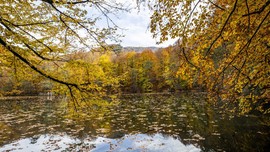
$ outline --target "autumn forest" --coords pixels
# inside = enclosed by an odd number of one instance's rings
[[[186,93],[201,93],[208,104],[218,106],[240,115],[252,114],[269,116],[270,108],[270,0],[264,0],[164,0],[134,0],[134,7],[121,1],[79,0],[0,0],[0,94],[1,98],[12,96],[29,96],[52,95],[61,98],[68,98],[75,111],[87,103],[100,100],[100,102],[118,100],[126,95],[136,95],[140,97],[149,94],[169,94],[180,95]],[[131,12],[132,9],[142,10],[146,9],[150,11],[151,15],[148,29],[158,45],[171,39],[178,39],[172,45],[155,49],[145,48],[141,50],[127,49],[121,45],[121,39],[125,39],[119,30],[126,27],[119,27],[114,20],[122,18],[118,14]],[[206,140],[194,133],[192,137],[201,140]],[[144,37],[139,38],[144,42]],[[210,114],[205,114],[211,118]]]
[[[69,4],[45,1],[40,4],[36,3],[32,4],[28,1],[21,3],[13,2],[16,7],[25,6],[19,14],[15,14],[7,3],[3,2],[1,6],[5,12],[1,17],[1,69],[1,95],[17,95],[36,94],[50,90],[60,94],[68,94],[69,91],[107,94],[128,93],[137,93],[190,90],[207,91],[213,99],[217,97],[225,102],[238,102],[243,111],[258,110],[264,113],[269,113],[269,15],[268,9],[269,1],[262,2],[258,1],[248,3],[244,1],[234,2],[221,1],[214,5],[198,5],[200,1],[198,1],[192,11],[189,2],[158,2],[150,8],[154,11],[151,20],[151,31],[154,37],[160,37],[159,42],[165,41],[169,36],[180,38],[175,45],[155,51],[145,50],[139,53],[122,49],[120,45],[108,45],[104,43],[107,36],[114,34],[115,29],[111,26],[107,29],[88,29],[89,24],[84,25],[83,19],[86,14],[85,9],[79,10],[77,4],[69,8],[71,12],[63,12],[55,7],[65,5],[69,6]],[[80,37],[77,27],[87,31],[90,37],[99,43],[101,47],[95,47],[89,52],[83,49],[91,43],[85,38]],[[46,5],[45,11],[52,11],[52,17],[46,16],[41,19],[39,13],[34,12],[29,14],[28,10],[34,7],[40,8]],[[72,41],[82,43],[83,48],[66,45]],[[176,3],[183,5],[181,11],[188,16],[179,16]],[[64,30],[64,37],[58,32],[51,26],[58,26]],[[37,34],[31,34],[39,29],[44,38],[37,38]],[[51,35],[60,40],[59,44],[54,44],[53,39],[48,37]],[[17,20],[20,14],[33,17]],[[198,14],[195,10],[196,6],[200,8],[202,12]],[[102,8],[103,3],[96,3]]]

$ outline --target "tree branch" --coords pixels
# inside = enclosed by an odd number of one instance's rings
[[[245,2],[248,14],[250,13],[249,6],[248,7],[248,2],[247,1],[249,0],[245,0]],[[248,33],[250,29],[250,16],[248,16]]]
[[[76,113],[77,111],[77,104],[79,106],[78,102],[76,98],[73,93],[71,86],[67,85],[67,86],[69,90],[69,92],[71,96],[72,102],[73,100],[73,105],[75,109]]]
[[[211,4],[220,9],[224,11],[225,11],[225,9],[211,1],[212,0],[208,0]]]
[[[106,49],[105,45],[104,47],[103,44],[97,39],[99,38],[97,38],[93,35],[89,29],[79,22],[77,21],[72,17],[68,15],[61,11],[52,4],[49,4],[59,13],[61,14],[59,15],[67,16],[65,17],[69,18],[79,25],[84,29],[85,29],[90,36],[103,48]],[[94,32],[95,36],[96,35],[98,34]]]
[[[216,41],[220,38],[228,22],[235,10],[237,5],[238,0],[236,0],[234,4],[234,6],[228,17],[225,22],[220,32],[219,33],[219,34],[210,45],[210,46],[207,51],[205,56],[207,56],[211,50],[211,49]]]
[[[59,18],[62,23],[67,27],[67,30],[70,30],[74,33],[74,34],[79,40],[82,44],[89,48],[90,48],[81,38],[76,31],[74,31],[68,24],[67,26],[66,20],[65,22],[61,16],[63,14],[60,14]],[[65,41],[65,43],[67,39],[66,38],[67,38],[65,34]],[[67,33],[67,32],[66,30],[66,35]]]
[[[240,68],[241,69],[238,68],[234,65],[231,66],[234,67],[238,72],[237,79],[238,79],[240,74],[241,74],[246,77],[249,81],[250,82],[251,82],[251,78],[247,75],[242,72],[242,68],[243,68],[246,62],[246,60],[244,60],[244,62]]]
[[[71,83],[66,82],[53,77],[43,72],[34,65],[29,61],[14,50],[2,39],[0,37],[0,44],[1,44],[10,52],[15,56],[18,58],[27,65],[33,70],[45,77],[55,82],[69,86],[72,86],[78,89],[79,89],[79,86],[77,84]]]
[[[2,17],[0,23],[3,25],[11,32],[15,35],[17,34],[3,22],[2,21],[4,21],[8,23],[17,28],[18,28],[29,36],[31,37],[39,43],[43,45],[45,47],[51,52],[53,52],[53,51],[49,46],[45,44],[29,33],[20,27],[17,27],[16,25],[9,21],[5,19],[2,19]],[[62,60],[56,60],[49,58],[43,56],[37,52],[37,51],[24,41],[22,39],[22,43],[31,51],[37,56],[43,60],[52,61],[64,61]]]
[[[264,11],[266,7],[270,4],[270,0],[268,0],[259,10],[252,12],[251,12],[247,14],[242,15],[242,17],[249,16],[255,14],[259,14]]]
[[[83,1],[81,1],[69,2],[71,1],[63,2],[51,0],[41,0],[44,2],[51,4],[55,3],[56,4],[60,4],[58,3],[62,4],[60,3],[65,4],[72,4],[73,5],[87,3],[92,1],[87,0]]]
[[[198,67],[191,62],[188,58],[185,52],[185,50],[186,49],[182,48],[182,52],[186,61],[191,65],[197,69],[198,71],[199,69],[199,67]]]
[[[18,27],[21,26],[27,26],[40,25],[44,25],[49,23],[53,23],[56,21],[45,21],[43,22],[30,23],[22,24],[14,24],[14,23],[12,24]]]
[[[183,38],[185,38],[185,36],[184,36],[187,26],[188,23],[193,13],[198,5],[201,1],[202,0],[198,0],[198,2],[197,2],[192,10],[189,15],[186,22],[185,21],[185,25],[183,31]],[[184,42],[184,39],[183,40]]]
[[[182,44],[183,42],[182,51],[184,57],[187,62],[198,70],[199,68],[190,61],[187,56],[185,52],[185,48],[184,50],[185,44],[185,37],[186,39],[185,34],[185,32],[189,21],[193,13],[198,5],[201,1],[202,0],[198,0],[198,1],[193,8],[190,13],[185,23],[183,31],[183,37]],[[180,45],[179,41],[178,44],[179,45]]]
[[[269,15],[270,14],[270,10],[265,16],[258,26],[257,28],[251,37],[247,42],[240,50],[233,58],[223,69],[219,74],[220,77],[220,74],[224,72],[236,59],[242,52],[246,47],[250,47],[249,46],[252,41],[252,40],[255,36],[261,27],[263,23]]]

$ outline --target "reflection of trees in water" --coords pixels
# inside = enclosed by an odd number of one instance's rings
[[[83,141],[86,137],[93,137],[104,136],[112,138],[119,138],[129,134],[140,133],[151,134],[160,133],[173,136],[175,138],[179,138],[184,144],[197,144],[207,151],[213,149],[221,149],[230,151],[238,149],[240,145],[243,150],[252,150],[253,147],[265,149],[269,142],[269,124],[264,122],[269,122],[269,119],[254,117],[234,117],[226,112],[205,102],[203,95],[183,94],[178,96],[166,94],[160,95],[152,94],[146,95],[127,95],[122,97],[117,104],[111,104],[105,101],[97,100],[87,103],[79,103],[82,107],[76,112],[72,106],[68,106],[67,101],[51,101],[38,99],[34,99],[19,101],[4,101],[0,103],[1,110],[0,113],[0,136],[1,138],[0,145],[16,140],[20,138],[33,137],[43,134],[56,134],[63,133],[79,139]]]
[[[189,143],[198,144],[208,150],[214,149],[233,150],[238,149],[239,144],[245,144],[245,146],[251,148],[251,142],[257,142],[257,137],[256,130],[266,130],[262,128],[260,123],[256,117],[254,119],[239,117],[234,118],[234,116],[223,109],[215,107],[205,102],[202,95],[196,96],[189,94],[186,95],[177,96],[165,95],[164,96],[158,95],[149,95],[137,97],[138,96],[127,96],[122,100],[122,104],[111,108],[111,113],[108,114],[111,121],[110,123],[113,128],[118,128],[111,133],[111,137],[114,134],[135,132],[152,133],[159,132],[177,137],[187,144]],[[242,123],[238,119],[252,123],[256,127],[249,131],[251,125],[242,126]],[[270,138],[262,139],[262,145],[266,145]],[[241,141],[241,137],[246,138]],[[261,136],[258,138],[262,138],[266,136]],[[238,138],[234,139],[236,135]],[[268,130],[267,134],[269,134]]]
[[[57,102],[47,101],[43,99],[37,97],[35,98],[31,97],[30,99],[18,99],[6,101],[1,101],[1,111],[2,109],[1,118],[1,122],[10,127],[10,131],[0,130],[0,135],[4,137],[8,137],[1,145],[9,140],[12,141],[20,138],[31,137],[35,135],[44,134],[48,134],[51,130],[51,126],[55,125],[56,127],[57,122],[60,122],[62,117],[57,117],[57,110],[58,104]]]

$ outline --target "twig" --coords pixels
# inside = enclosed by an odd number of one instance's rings
[[[50,4],[56,3],[57,4],[61,3],[66,4],[72,4],[73,5],[87,3],[92,1],[87,0],[83,1],[79,1],[71,2],[69,1],[65,2],[61,1],[63,2],[52,0],[43,0],[41,1],[46,2]]]
[[[208,0],[211,4],[224,11],[225,11],[225,9],[211,1],[212,0]]]
[[[249,15],[250,12],[248,4],[248,1],[247,3],[248,0],[245,0],[245,2],[248,13]],[[248,16],[248,33],[250,29],[250,16]]]
[[[189,15],[185,23],[184,29],[183,32],[183,38],[182,43],[185,44],[184,40],[185,42],[185,33],[187,25],[193,13],[200,2],[202,0],[198,0],[198,2],[197,2],[192,10]],[[197,69],[200,69],[190,61],[186,55],[184,47],[185,47],[183,44],[182,52],[186,61],[191,65]]]
[[[252,12],[251,12],[247,14],[242,15],[242,17],[249,16],[255,14],[259,14],[264,11],[265,8],[270,4],[270,0],[268,0],[259,10]]]

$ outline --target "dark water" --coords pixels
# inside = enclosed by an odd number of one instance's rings
[[[62,100],[57,100],[49,101],[44,98],[39,98],[8,100],[0,101],[0,151],[96,151],[100,152],[107,151],[131,151],[135,152],[148,151],[153,152],[174,151],[266,151],[270,149],[270,118],[266,116],[255,116],[251,115],[237,116],[232,113],[210,105],[205,101],[203,95],[199,94],[171,95],[153,95],[127,95],[119,99],[114,104],[103,101],[94,101],[86,106],[87,108],[81,111],[75,112],[73,106],[68,106],[66,101]]]

